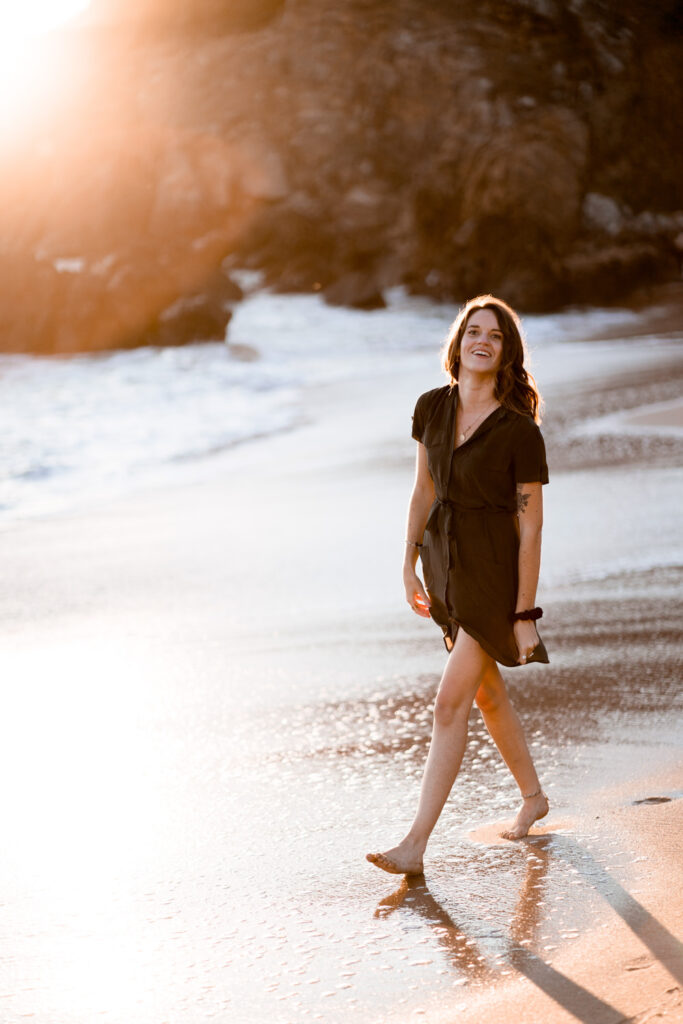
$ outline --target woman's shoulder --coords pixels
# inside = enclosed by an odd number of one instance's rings
[[[447,400],[451,385],[446,385],[442,387],[431,389],[418,397],[413,415],[413,424],[412,437],[423,443],[434,441],[435,435],[441,432],[448,408]]]
[[[428,412],[436,409],[446,401],[452,390],[450,383],[439,387],[435,388],[421,394],[417,400],[416,405],[422,412]]]
[[[511,425],[508,437],[508,444],[511,455],[516,482],[531,483],[536,481],[547,485],[549,478],[544,438],[537,423],[532,415],[508,410],[508,421]]]
[[[507,419],[513,429],[521,436],[527,436],[540,435],[541,431],[539,425],[531,414],[521,413],[510,409],[506,409]]]

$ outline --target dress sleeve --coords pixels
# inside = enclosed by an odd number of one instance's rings
[[[426,400],[429,393],[425,393],[418,398],[413,415],[412,436],[416,441],[423,442],[426,417]]]
[[[544,440],[538,425],[529,417],[524,417],[520,422],[513,452],[513,458],[514,478],[516,483],[525,483],[540,482],[547,485],[549,479]]]

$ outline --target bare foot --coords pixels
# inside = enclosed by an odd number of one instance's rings
[[[383,870],[392,874],[419,875],[423,874],[422,851],[406,840],[384,853],[370,853],[366,854],[366,860]]]
[[[546,795],[542,791],[533,796],[525,798],[522,806],[511,828],[500,832],[501,837],[512,840],[516,840],[525,837],[534,823],[547,815],[549,810],[549,803]]]

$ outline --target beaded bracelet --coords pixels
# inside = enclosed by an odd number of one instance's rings
[[[413,542],[406,539],[405,543],[406,545],[414,547],[418,549],[421,549],[422,545],[421,543]]]
[[[530,609],[515,613],[512,618],[512,622],[527,620],[535,621],[541,618],[543,614],[542,608],[536,607],[537,608]]]

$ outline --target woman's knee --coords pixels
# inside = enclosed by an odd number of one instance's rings
[[[490,664],[495,664],[472,637],[460,630],[457,635],[454,649],[450,655],[438,691],[434,708],[434,719],[438,724],[449,725],[459,716],[466,722],[474,697]]]
[[[462,695],[456,695],[454,696],[439,692],[435,701],[433,714],[435,723],[444,726],[450,726],[459,718],[466,721],[468,716],[472,701],[467,702]]]
[[[458,718],[466,722],[470,712],[478,682],[464,679],[456,681],[451,678],[442,681],[436,696],[434,707],[434,718],[435,722],[442,725],[449,726]]]
[[[475,700],[478,707],[483,714],[495,714],[508,699],[504,682],[496,666],[485,674],[475,695]]]

